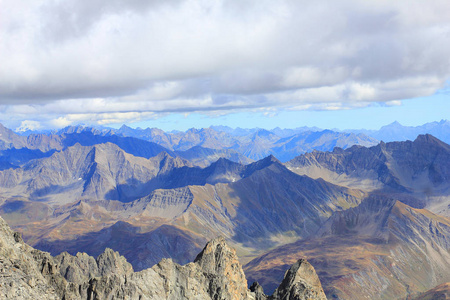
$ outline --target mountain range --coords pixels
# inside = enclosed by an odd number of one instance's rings
[[[192,130],[188,133],[168,133],[166,147],[149,140],[85,127],[73,127],[51,134],[18,135],[0,126],[1,153],[0,186],[0,215],[32,246],[56,256],[64,252],[74,255],[80,252],[99,257],[108,247],[124,256],[136,271],[146,270],[165,258],[170,258],[177,264],[188,264],[209,240],[221,236],[235,249],[247,277],[258,282],[268,294],[274,293],[286,270],[302,258],[307,258],[317,270],[327,296],[339,299],[388,299],[412,297],[450,280],[450,222],[449,217],[450,189],[450,146],[432,135],[420,135],[412,141],[377,143],[371,146],[349,145],[338,147],[349,136],[330,131],[310,133],[307,129],[290,136],[292,131],[277,133],[259,130],[239,130],[228,132],[224,128],[218,136],[216,129]],[[243,153],[264,153],[266,146],[283,145],[286,153],[292,148],[290,142],[296,145],[308,143],[311,150],[286,161],[292,154],[284,156],[285,163],[272,154],[260,159],[247,157]],[[225,145],[234,137],[243,142],[232,149]],[[243,151],[245,144],[250,152]]]
[[[23,136],[36,135],[58,135],[78,133],[90,131],[96,135],[115,135],[138,138],[153,142],[171,150],[187,150],[195,146],[217,149],[233,149],[251,159],[256,160],[272,154],[284,162],[296,156],[314,150],[331,151],[336,146],[344,149],[356,144],[367,146],[376,145],[380,140],[384,142],[414,140],[418,135],[430,134],[445,142],[450,144],[450,121],[442,120],[438,122],[432,122],[417,126],[405,126],[395,122],[382,127],[378,130],[356,129],[337,130],[339,129],[327,130],[316,127],[300,127],[289,129],[276,128],[269,130],[258,128],[231,128],[227,126],[212,126],[208,128],[198,129],[193,128],[183,132],[179,131],[165,132],[157,128],[132,128],[124,125],[118,129],[103,127],[94,128],[83,126],[71,126],[55,131],[22,131],[16,133]]]
[[[331,150],[336,146],[344,148],[357,144],[366,146],[375,145],[378,141],[363,134],[344,133],[328,130],[315,131],[309,130],[294,130],[290,132],[286,130],[277,129],[279,130],[269,131],[264,129],[240,130],[230,130],[223,127],[214,127],[199,129],[192,128],[184,132],[177,132],[167,133],[159,129],[154,128],[140,129],[133,129],[124,125],[119,130],[105,130],[100,134],[107,135],[117,135],[125,137],[131,137],[143,139],[157,144],[174,151],[185,151],[191,149],[196,146],[212,149],[234,151],[251,160],[258,160],[270,155],[274,155],[282,161],[286,161],[298,155],[314,149],[323,150]],[[69,127],[62,130],[58,133],[75,132],[81,132],[92,129],[81,127],[77,129]]]
[[[396,141],[400,141],[413,140],[419,135],[430,134],[443,141],[448,144],[450,141],[450,121],[446,120],[442,120],[438,122],[432,122],[428,123],[418,126],[406,126],[402,125],[398,122],[394,122],[382,127],[378,130],[345,130],[348,132],[361,133],[369,136],[381,141],[387,142]]]
[[[125,150],[130,151],[135,155],[147,157],[155,153],[149,152],[142,152],[145,147],[151,148],[153,152],[158,151],[164,151],[174,155],[192,157],[199,154],[194,149],[203,151],[207,150],[211,159],[217,159],[218,156],[232,159],[237,162],[248,163],[252,161],[261,159],[269,155],[274,155],[282,161],[286,161],[298,155],[314,149],[323,150],[332,150],[335,146],[346,148],[355,144],[368,146],[377,144],[377,140],[361,134],[349,133],[342,133],[330,130],[314,131],[294,130],[290,136],[287,130],[277,130],[273,132],[262,129],[244,130],[238,134],[234,131],[220,131],[213,128],[190,129],[185,132],[165,132],[156,128],[134,129],[124,125],[119,129],[98,129],[80,126],[70,126],[55,132],[45,134],[41,133],[31,133],[27,136],[19,135],[0,125],[0,149],[21,148],[38,149],[45,152],[51,147],[59,150],[65,147],[73,145],[78,142],[83,145],[90,145],[108,142],[114,143]],[[136,149],[124,149],[132,146]],[[165,148],[163,150],[155,145]]]

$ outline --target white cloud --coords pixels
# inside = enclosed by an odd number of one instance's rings
[[[446,0],[425,1],[419,0],[388,1],[384,0],[295,1],[185,0],[159,1],[130,0],[58,1],[24,1],[2,0],[0,4],[4,13],[0,19],[0,113],[15,118],[18,126],[22,120],[37,120],[44,124],[67,124],[90,121],[105,124],[128,120],[152,117],[171,112],[214,111],[230,112],[241,109],[310,109],[314,107],[342,109],[367,105],[373,102],[387,102],[429,95],[443,86],[450,76],[450,19],[450,3]]]
[[[59,117],[49,122],[52,126],[53,126],[57,128],[62,128],[67,126],[72,125],[72,121],[68,120],[68,118],[66,117]]]
[[[59,117],[55,119],[49,120],[50,124],[58,128],[81,123],[89,125],[101,125],[108,126],[106,125],[116,124],[133,123],[138,122],[144,119],[153,119],[159,117],[157,114],[149,112],[120,112],[118,113],[98,113],[76,114],[68,114],[63,117]]]
[[[23,132],[29,130],[33,131],[36,130],[42,129],[42,124],[41,126],[40,122],[31,120],[25,120],[21,122],[20,126],[15,129],[15,130],[19,132]]]
[[[384,103],[388,106],[400,106],[402,105],[402,101],[400,100],[391,100],[393,101],[388,101]]]

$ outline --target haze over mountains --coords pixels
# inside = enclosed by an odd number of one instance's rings
[[[275,128],[271,130],[256,128],[232,128],[225,126],[212,126],[208,128],[198,129],[193,128],[183,132],[179,131],[165,132],[157,128],[135,129],[124,125],[118,129],[102,127],[95,129],[83,126],[70,126],[57,131],[47,131],[41,132],[22,129],[17,134],[25,136],[37,134],[57,135],[79,133],[89,131],[96,135],[117,135],[125,137],[133,137],[150,141],[174,151],[182,151],[190,149],[194,146],[200,146],[204,148],[234,150],[246,157],[255,160],[260,159],[270,154],[274,155],[283,162],[290,160],[296,156],[313,150],[332,151],[334,147],[347,148],[356,144],[366,146],[376,145],[380,140],[385,142],[413,140],[420,134],[430,134],[445,142],[450,144],[450,121],[442,120],[438,122],[432,122],[419,126],[404,126],[397,122],[392,123],[382,127],[378,130],[353,129],[341,130],[326,130],[315,127],[299,127],[291,129]],[[233,159],[236,161],[242,157]]]
[[[82,127],[70,127],[53,134],[31,134],[23,137],[0,125],[0,215],[33,246],[56,255],[66,251],[73,255],[81,251],[97,257],[108,247],[125,256],[136,271],[144,270],[169,257],[181,265],[192,261],[207,241],[221,235],[235,248],[248,278],[258,281],[270,295],[282,279],[285,271],[301,257],[306,257],[317,270],[327,296],[342,299],[366,297],[377,299],[403,298],[418,294],[450,280],[450,146],[432,135],[420,135],[411,141],[381,142],[362,134],[302,130],[251,130],[222,128],[194,129],[184,132],[166,133],[156,129],[137,130],[126,127],[106,131]],[[448,122],[441,122],[436,125],[444,129]]]
[[[183,132],[177,132],[167,133],[159,129],[154,128],[140,129],[133,129],[124,125],[118,130],[109,129],[101,131],[89,128],[81,127],[68,127],[58,132],[58,134],[73,133],[80,133],[88,131],[107,136],[116,135],[126,137],[132,137],[146,140],[157,144],[174,151],[185,151],[191,149],[195,146],[212,149],[220,149],[234,151],[252,160],[256,160],[261,159],[271,154],[283,161],[286,161],[298,155],[314,149],[325,150],[331,150],[336,146],[346,148],[352,145],[358,144],[367,146],[377,144],[376,140],[363,134],[343,133],[327,130],[314,131],[303,128],[291,131],[285,130],[278,130],[270,131],[263,129],[255,129],[243,130],[220,127],[222,128],[216,128],[212,127],[208,128],[198,129],[193,128]]]
[[[381,141],[388,142],[395,141],[414,140],[418,135],[423,134],[430,134],[443,141],[450,144],[450,121],[446,120],[442,120],[438,122],[432,122],[424,124],[420,126],[403,126],[398,122],[394,122],[385,126],[381,127],[380,130],[352,130],[349,132],[361,133],[365,134],[374,138]]]

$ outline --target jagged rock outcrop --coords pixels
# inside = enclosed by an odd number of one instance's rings
[[[61,297],[56,288],[47,280],[46,275],[53,275],[54,269],[51,263],[49,264],[52,259],[49,255],[38,251],[33,253],[33,249],[23,242],[19,234],[13,232],[2,218],[0,218],[0,299],[60,299]]]
[[[268,299],[258,284],[253,284],[251,290],[247,289],[247,281],[234,249],[230,248],[222,236],[209,242],[193,262],[182,266],[167,258],[151,268],[135,273],[132,266],[117,252],[107,248],[96,260],[86,254],[78,253],[75,257],[65,252],[53,258],[50,254],[35,249],[25,244],[18,233],[14,233],[0,217],[0,298],[5,299],[165,299],[215,299],[220,300],[239,299],[259,300]],[[268,298],[273,300],[292,299],[326,299],[318,278],[312,266],[304,260],[299,260],[286,274],[285,278],[275,294]]]
[[[275,291],[273,295],[268,299],[293,300],[320,300],[325,300],[327,299],[323,290],[319,279],[312,265],[304,259],[300,259],[287,271],[283,280],[279,287]]]
[[[209,242],[200,254],[196,257],[195,262],[202,270],[205,277],[209,279],[208,292],[212,299],[243,299],[248,298],[247,282],[245,275],[239,262],[235,250],[227,246],[223,237],[220,237]]]
[[[255,294],[255,300],[265,300],[268,298],[264,293],[263,287],[257,282],[253,282],[253,283],[249,288],[251,292]]]

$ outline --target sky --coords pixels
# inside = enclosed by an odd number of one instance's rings
[[[219,125],[235,127],[290,128],[305,126],[346,129],[355,128],[377,129],[394,121],[413,126],[449,118],[450,46],[450,4],[448,0],[425,1],[421,0],[318,0],[314,1],[294,0],[271,1],[267,0],[92,0],[88,1],[70,0],[0,0],[0,122],[10,128],[19,130],[59,128],[79,124],[118,127],[124,123],[132,127],[157,127],[166,130],[182,130]]]

